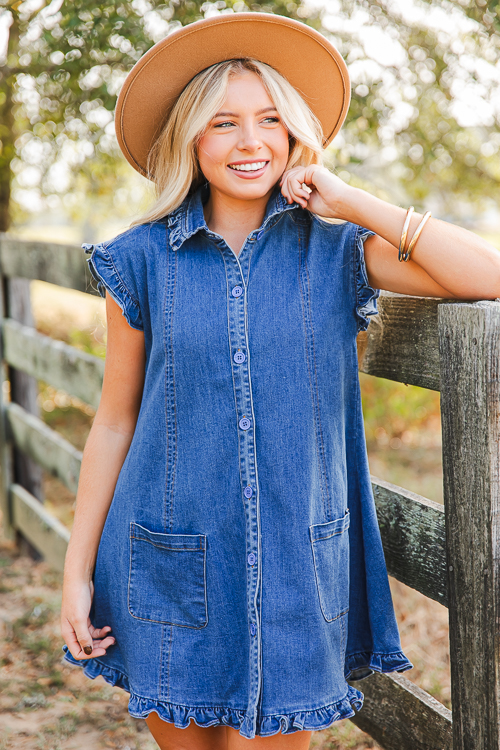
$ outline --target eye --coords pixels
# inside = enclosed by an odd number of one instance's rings
[[[273,123],[277,123],[280,122],[279,117],[271,116],[264,118],[264,122],[269,121]]]
[[[223,128],[226,126],[232,126],[233,124],[233,123],[229,121],[227,121],[223,122],[214,124],[214,127],[217,128]]]

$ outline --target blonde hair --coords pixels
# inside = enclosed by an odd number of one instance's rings
[[[322,164],[322,135],[321,124],[300,95],[283,76],[270,66],[257,60],[245,58],[224,61],[213,65],[197,74],[188,84],[178,98],[160,135],[152,147],[148,159],[148,174],[155,184],[156,200],[149,210],[139,219],[133,222],[131,226],[161,219],[178,207],[187,196],[203,183],[204,177],[199,166],[197,155],[198,144],[208,125],[222,105],[226,97],[228,83],[231,77],[249,71],[258,74],[290,135],[290,150],[286,170],[298,165]]]

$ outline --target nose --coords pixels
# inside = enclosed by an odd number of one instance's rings
[[[241,130],[241,136],[238,144],[238,148],[245,151],[254,152],[261,148],[262,142],[258,136],[257,127],[254,121],[243,122]]]

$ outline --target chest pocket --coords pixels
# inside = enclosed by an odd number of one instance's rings
[[[130,560],[128,594],[128,608],[131,615],[136,618],[153,622],[196,628],[203,628],[208,623],[206,588],[206,536],[202,534],[178,534],[153,532],[132,521],[130,525]]]
[[[344,516],[329,522],[309,526],[316,580],[321,610],[326,621],[331,622],[349,611],[349,543],[348,530],[350,522],[349,510],[346,511]]]

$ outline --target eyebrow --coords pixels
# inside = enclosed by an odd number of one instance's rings
[[[235,113],[227,111],[222,111],[213,116],[215,117],[214,118],[223,116],[238,117],[239,115]],[[268,112],[273,111],[277,112],[276,108],[274,107],[267,107],[257,111],[255,114],[259,115]]]

